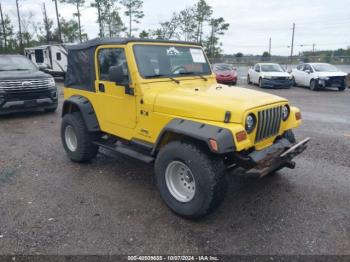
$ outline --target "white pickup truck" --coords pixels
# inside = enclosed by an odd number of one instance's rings
[[[333,87],[338,88],[339,91],[343,91],[347,88],[346,78],[347,74],[339,70],[334,66],[326,63],[304,63],[306,64],[301,64],[296,67],[296,69],[293,69],[291,73],[296,85],[309,87],[312,91],[313,90],[323,89],[327,87]]]
[[[273,88],[291,88],[293,85],[292,76],[284,70],[284,68],[278,64],[272,63],[258,63],[252,68],[248,70],[247,80],[248,84],[258,84],[260,88],[270,87]]]

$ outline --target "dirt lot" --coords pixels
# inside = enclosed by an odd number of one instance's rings
[[[121,156],[113,157],[101,154],[90,164],[84,165],[74,164],[67,159],[60,142],[60,113],[48,114],[40,113],[15,115],[0,118],[0,254],[193,254],[350,254],[350,89],[343,92],[331,91],[313,92],[299,87],[291,90],[266,90],[269,92],[284,96],[303,110],[304,125],[296,132],[298,138],[313,137],[307,152],[297,158],[297,168],[293,170],[283,169],[278,174],[258,180],[229,175],[229,191],[225,202],[216,212],[203,220],[194,222],[177,217],[163,204],[154,185],[152,168]]]

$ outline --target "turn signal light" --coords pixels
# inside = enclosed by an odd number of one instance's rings
[[[218,147],[217,141],[213,139],[210,139],[209,142],[210,146],[212,151],[217,152],[218,152],[219,148]]]
[[[300,120],[301,118],[301,113],[300,112],[296,112],[295,114],[296,120]]]
[[[247,137],[247,135],[245,131],[241,131],[237,133],[236,134],[236,138],[238,142],[240,142],[246,139]]]

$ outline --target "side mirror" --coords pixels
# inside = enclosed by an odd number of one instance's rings
[[[121,66],[112,66],[109,68],[109,72],[108,77],[109,81],[114,82],[121,85],[123,84],[125,78],[124,77],[123,67]]]
[[[311,71],[307,69],[307,70],[304,71],[308,74],[312,73],[311,72]]]

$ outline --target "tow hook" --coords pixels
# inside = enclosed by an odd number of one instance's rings
[[[296,163],[293,161],[289,161],[285,163],[285,167],[286,167],[290,169],[295,169]]]

